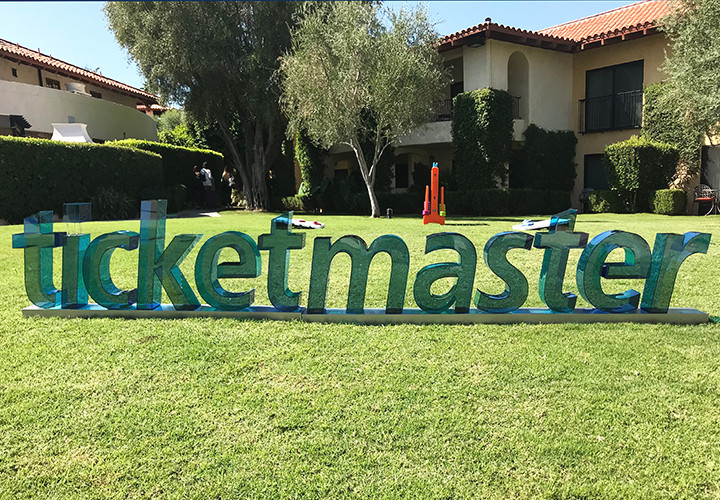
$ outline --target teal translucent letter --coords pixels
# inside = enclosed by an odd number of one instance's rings
[[[621,313],[636,310],[639,303],[640,295],[637,291],[630,289],[618,294],[605,294],[602,290],[601,277],[608,279],[640,279],[647,278],[650,266],[651,256],[649,246],[645,240],[637,234],[613,230],[606,231],[595,237],[588,243],[579,260],[576,277],[578,288],[581,296],[594,307],[605,312]],[[625,253],[625,263],[604,263],[610,252],[618,248],[623,248]]]
[[[179,266],[201,238],[199,234],[181,234],[176,236],[165,249],[165,241],[167,200],[154,200],[152,201],[143,201],[141,207],[141,222],[138,267],[138,309],[154,309],[160,305],[163,287],[176,310],[196,310],[200,304]]]
[[[140,237],[138,261],[138,299],[137,308],[145,310],[154,309],[161,304],[162,290],[158,274],[155,271],[156,262],[164,250],[166,224],[167,200],[141,201]]]
[[[457,251],[459,255],[459,262],[447,262],[432,264],[424,267],[417,273],[413,287],[415,303],[423,310],[430,313],[440,313],[445,311],[455,304],[454,313],[467,313],[470,306],[477,260],[476,249],[470,240],[458,233],[438,233],[427,236],[425,254],[442,249],[451,249]],[[449,291],[441,295],[435,295],[431,293],[431,285],[440,278],[456,278],[456,282]]]
[[[570,248],[584,248],[587,242],[588,234],[579,232],[561,232],[536,233],[534,243],[535,248],[545,249],[539,282],[539,296],[546,306],[555,312],[570,313],[574,310],[577,297],[574,293],[563,293],[562,290]]]
[[[24,219],[24,232],[12,235],[12,248],[24,248],[24,261],[25,287],[28,298],[35,305],[42,308],[49,308],[61,305],[62,295],[55,287],[53,283],[53,248],[65,245],[66,239],[66,232],[53,232],[53,211],[41,211]]]
[[[385,312],[389,314],[402,314],[409,269],[409,251],[404,241],[396,235],[384,235],[373,241],[369,248],[361,238],[353,235],[340,237],[332,246],[330,237],[317,237],[314,241],[311,277],[307,312],[311,314],[323,314],[325,309],[330,268],[333,258],[339,253],[345,253],[350,256],[352,264],[346,312],[352,314],[363,314],[364,304],[369,268],[372,258],[378,253],[383,252],[389,254],[392,260],[388,294]]]
[[[88,305],[88,293],[83,276],[83,261],[91,239],[90,234],[73,234],[67,236],[67,240],[62,253],[62,308],[76,309]]]
[[[271,220],[271,234],[261,234],[258,239],[258,249],[263,250],[269,250],[268,275],[267,285],[269,298],[274,307],[283,311],[295,311],[299,306],[301,292],[291,292],[288,285],[288,277],[290,254],[290,249],[302,249],[305,245],[305,233],[292,234],[292,222],[293,212],[291,211]]]
[[[115,249],[120,248],[130,251],[138,248],[139,237],[137,233],[129,231],[117,231],[96,237],[88,247],[83,262],[83,274],[89,295],[94,299],[97,304],[109,309],[126,308],[137,301],[137,289],[126,291],[118,289],[113,283],[110,273],[110,260]]]
[[[209,239],[200,249],[195,266],[195,278],[198,291],[204,300],[211,306],[220,310],[240,310],[249,307],[254,301],[254,288],[246,292],[230,292],[223,288],[219,282],[219,278],[257,278],[261,273],[261,258],[255,241],[249,236],[241,232],[229,231],[217,235]],[[224,248],[229,248],[235,251],[238,256],[239,262],[232,262],[218,263],[221,252]]]
[[[682,235],[662,233],[657,234],[652,255],[652,262],[650,272],[644,288],[641,305],[642,310],[653,313],[667,313],[669,306],[677,274],[681,265],[688,256],[697,253],[707,254],[711,237],[709,233],[688,232]]]
[[[489,295],[477,289],[475,296],[475,306],[481,310],[493,313],[505,313],[513,311],[521,307],[527,299],[529,291],[528,282],[524,274],[509,262],[507,258],[507,252],[512,249],[521,248],[532,250],[533,239],[532,235],[520,232],[505,232],[492,236],[485,245],[483,255],[485,263],[491,271],[506,283],[504,292],[498,295]]]

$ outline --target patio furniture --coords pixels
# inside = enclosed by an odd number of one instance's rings
[[[717,213],[716,192],[707,185],[701,184],[694,188],[693,195],[693,213],[697,213],[695,206],[697,205],[698,213],[700,203],[710,203],[710,210],[704,215],[708,215],[711,213]]]

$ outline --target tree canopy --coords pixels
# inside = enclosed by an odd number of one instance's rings
[[[671,113],[678,115],[683,122],[683,126],[697,133],[704,133],[711,137],[720,133],[720,32],[720,1],[683,0],[677,3],[678,9],[672,14],[662,19],[662,28],[670,38],[671,49],[661,69],[667,74],[667,89],[659,95],[660,103]]]
[[[293,50],[283,58],[281,66],[284,109],[290,121],[290,130],[302,130],[315,143],[326,148],[342,144],[350,147],[356,156],[360,172],[367,187],[373,216],[379,216],[379,207],[374,190],[378,164],[386,151],[398,138],[427,123],[437,102],[442,99],[442,90],[448,81],[440,56],[435,47],[439,37],[425,9],[390,11],[374,2],[329,2],[309,5],[293,35]],[[366,154],[362,145],[368,139],[374,147]]]
[[[278,106],[279,92],[274,77],[281,54],[288,50],[291,42],[290,31],[297,6],[294,2],[243,2],[110,2],[105,5],[105,13],[118,41],[138,63],[147,81],[148,90],[159,94],[164,100],[179,103],[192,118],[203,123],[216,124],[224,140],[233,163],[241,177],[246,204],[252,209],[266,209],[269,201],[266,180],[268,170],[279,153],[285,125]]]

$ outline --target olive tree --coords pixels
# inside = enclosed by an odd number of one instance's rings
[[[249,209],[268,209],[269,198],[266,181],[269,169],[278,154],[285,131],[285,124],[279,106],[280,93],[274,77],[279,65],[279,58],[291,45],[290,31],[297,6],[295,2],[108,2],[104,9],[110,26],[118,41],[138,63],[147,83],[147,88],[169,101],[179,103],[194,120],[217,128],[243,184],[243,192]]]
[[[335,145],[347,145],[355,154],[362,177],[367,187],[373,218],[381,213],[374,189],[378,165],[384,152],[402,136],[427,123],[449,80],[442,64],[442,58],[435,48],[439,37],[424,8],[395,11],[385,9],[376,2],[329,2],[307,5],[293,33],[292,51],[283,57],[281,68],[282,103],[292,131],[301,130],[315,143],[327,149]],[[374,146],[369,154],[364,153],[362,145],[368,139]]]

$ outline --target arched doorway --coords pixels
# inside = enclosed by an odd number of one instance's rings
[[[527,59],[523,53],[519,52],[515,52],[508,58],[508,91],[514,98],[513,118],[527,120],[529,116],[529,64]]]

